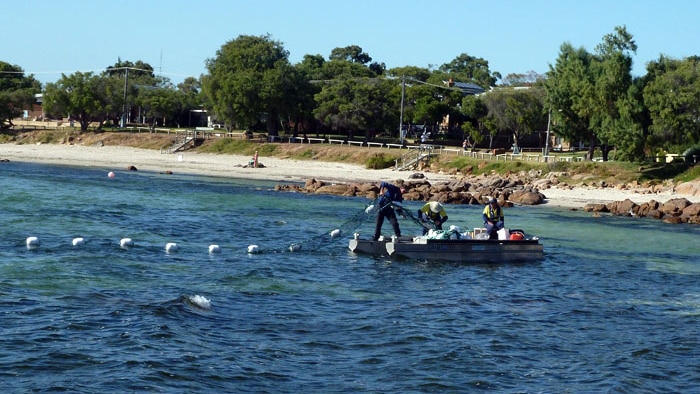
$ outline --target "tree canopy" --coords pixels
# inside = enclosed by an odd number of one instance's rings
[[[592,160],[595,149],[600,148],[605,161],[612,151],[616,160],[641,160],[662,150],[680,151],[700,142],[700,130],[697,126],[700,109],[700,58],[673,59],[663,56],[647,65],[647,75],[633,79],[631,72],[636,42],[624,26],[604,36],[593,52],[563,42],[558,56],[545,75],[529,72],[502,77],[499,72],[491,70],[486,59],[463,53],[437,68],[406,65],[389,69],[358,45],[333,48],[326,58],[319,54],[306,54],[300,63],[292,65],[284,45],[267,35],[258,36],[242,35],[222,45],[213,58],[206,60],[207,73],[198,78],[189,78],[176,87],[168,79],[157,75],[148,63],[120,59],[100,74],[76,72],[46,86],[44,97],[45,110],[59,116],[68,116],[79,121],[83,130],[91,123],[124,120],[150,124],[189,125],[192,111],[205,110],[229,129],[264,130],[271,135],[277,135],[280,128],[286,133],[340,133],[350,137],[363,133],[368,141],[379,134],[396,137],[407,125],[424,125],[442,138],[468,138],[478,144],[503,146],[505,141],[519,143],[523,138],[547,127],[549,118],[552,133],[574,145],[580,143],[588,146],[587,158]],[[0,62],[0,113],[3,127],[9,127],[11,120],[32,103],[41,86],[32,76],[25,77],[20,67]],[[478,95],[459,88],[461,82],[479,85],[486,91]]]
[[[223,45],[217,52],[215,57],[207,61],[208,75],[203,76],[202,83],[203,90],[217,118],[225,122],[229,129],[236,126],[249,129],[266,117],[268,133],[277,134],[280,114],[291,112],[287,99],[291,90],[295,72],[288,60],[289,53],[283,47],[281,42],[272,40],[269,36],[247,36],[243,35]]]
[[[31,76],[25,76],[21,67],[0,61],[0,128],[4,129],[12,126],[12,120],[20,116],[24,109],[31,107],[35,100],[35,94],[41,93],[41,84]]]

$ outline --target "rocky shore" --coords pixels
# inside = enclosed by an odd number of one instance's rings
[[[483,176],[430,183],[421,172],[410,175],[408,180],[398,179],[391,182],[402,188],[405,201],[437,201],[447,204],[462,204],[483,205],[491,198],[497,198],[502,207],[511,207],[517,205],[536,205],[548,203],[547,191],[566,189],[574,190],[575,188],[559,182],[556,174],[549,174],[547,178],[539,178],[539,174],[533,172],[515,174],[508,176]],[[679,223],[700,224],[700,202],[694,202],[684,197],[671,198],[664,202],[656,201],[654,197],[660,195],[673,195],[675,187],[671,185],[643,187],[637,184],[613,186],[613,190],[636,193],[640,196],[647,196],[651,200],[639,204],[628,198],[619,201],[586,203],[581,209],[597,216],[604,213],[619,216],[645,217],[664,220],[669,223]],[[325,182],[312,178],[307,180],[303,186],[298,184],[280,184],[276,186],[276,191],[336,195],[354,197],[364,197],[371,200],[376,198],[379,191],[377,182],[361,182],[341,183]],[[685,189],[700,190],[697,184],[690,183],[678,186]],[[592,186],[593,193],[610,188],[607,184]],[[573,211],[579,208],[571,207]]]

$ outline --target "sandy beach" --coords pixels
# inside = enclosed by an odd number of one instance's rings
[[[385,180],[407,179],[412,172],[399,172],[391,169],[371,170],[359,165],[301,160],[284,159],[260,156],[259,161],[265,168],[245,168],[251,157],[237,155],[184,152],[169,154],[153,150],[116,146],[94,146],[47,144],[24,145],[8,144],[0,144],[0,159],[18,162],[27,162],[103,168],[107,171],[124,171],[130,166],[145,171],[200,175],[285,182],[302,182],[312,177],[321,181],[342,183],[355,182],[374,182]],[[653,200],[665,202],[671,199],[683,197],[692,202],[700,202],[700,197],[680,194],[644,194],[631,190],[623,190],[612,188],[576,187],[572,189],[566,188],[551,188],[540,191],[547,197],[546,205],[574,208],[580,208],[589,203],[604,203],[629,199],[639,204]],[[450,181],[458,178],[451,175],[425,172],[426,179],[431,182]]]

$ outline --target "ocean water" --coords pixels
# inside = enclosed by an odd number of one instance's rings
[[[346,245],[353,230],[371,236],[373,223],[357,219],[368,201],[364,199],[274,192],[275,183],[123,171],[108,179],[106,170],[0,162],[0,384],[6,392],[253,392],[257,393],[344,392],[399,393],[444,392],[570,393],[591,392],[640,393],[694,392],[700,387],[700,226],[670,225],[647,219],[602,217],[545,206],[506,209],[506,225],[540,236],[545,247],[545,260],[533,263],[481,265],[387,259],[350,253]],[[465,228],[480,226],[480,206],[448,206],[449,223]],[[400,221],[404,235],[420,230],[409,222]],[[41,243],[36,249],[25,246],[27,237],[37,237]],[[123,250],[118,243],[128,236],[135,246]],[[327,234],[337,227],[345,233],[335,240]],[[165,244],[178,243],[178,252],[166,253]],[[248,246],[257,244],[261,253],[247,254]],[[291,243],[302,244],[301,252],[289,252]],[[70,244],[76,236],[85,238],[83,246]],[[208,253],[211,244],[220,245],[221,253]],[[405,203],[416,210],[419,202]]]

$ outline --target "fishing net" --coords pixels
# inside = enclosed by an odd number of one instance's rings
[[[390,206],[394,209],[397,216],[410,221],[422,228],[429,230],[433,227],[431,222],[425,222],[400,205],[391,202],[383,206],[377,206],[378,199],[354,214],[343,223],[333,229],[329,229],[322,232],[288,245],[277,247],[266,251],[278,253],[287,252],[316,251],[324,249],[328,246],[339,241],[346,241],[348,235],[358,231],[367,222],[371,220],[375,220],[376,213],[385,207]],[[257,252],[257,250],[253,251],[249,247],[249,252]]]

